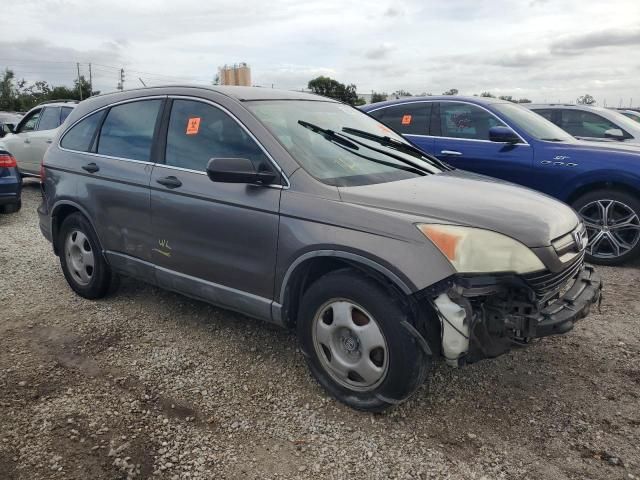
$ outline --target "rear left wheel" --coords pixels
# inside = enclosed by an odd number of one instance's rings
[[[91,226],[84,216],[79,213],[73,213],[64,220],[61,226],[58,240],[59,244],[60,260],[64,275],[71,288],[82,297],[93,299],[104,297],[108,293],[112,280],[112,274],[109,266],[104,259],[97,237]]]

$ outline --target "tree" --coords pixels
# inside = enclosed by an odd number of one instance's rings
[[[367,103],[365,98],[361,97],[358,97],[356,101],[353,105],[356,106],[361,106],[366,104]]]
[[[356,105],[358,101],[358,97],[356,91],[356,86],[353,84],[346,85],[328,77],[320,76],[308,82],[308,88],[314,93],[339,100],[352,105]]]
[[[578,104],[587,105],[592,105],[596,103],[596,100],[589,94],[585,94],[585,95],[578,97],[577,102]]]
[[[513,102],[515,101],[511,95],[503,95],[498,97],[499,99],[508,101]]]
[[[8,69],[5,69],[0,84],[0,110],[15,110],[15,88],[13,82],[14,76],[14,72]]]
[[[487,91],[485,91],[480,94],[480,97],[492,98],[496,98],[494,97],[496,96]]]
[[[456,95],[459,93],[458,89],[454,88],[450,88],[452,89],[446,91],[441,94],[443,95]]]
[[[371,101],[371,103],[375,103],[385,101],[387,100],[387,94],[385,93],[372,92]]]
[[[517,100],[517,103],[531,103],[533,102],[529,99],[525,98],[521,98]]]
[[[396,98],[411,97],[412,95],[411,93],[403,89],[399,89],[392,94],[392,96]]]

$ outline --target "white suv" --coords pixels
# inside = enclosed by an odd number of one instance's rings
[[[45,102],[31,109],[18,124],[13,131],[0,140],[0,148],[9,151],[16,160],[21,174],[28,176],[39,176],[40,164],[46,151],[56,136],[58,128],[62,125],[78,102],[74,100],[54,100],[56,101]]]

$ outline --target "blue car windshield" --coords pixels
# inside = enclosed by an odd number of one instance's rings
[[[412,147],[400,136],[373,118],[350,106],[334,102],[295,100],[277,100],[273,101],[249,101],[245,103],[307,172],[323,183],[341,187],[373,184],[408,179],[441,172],[444,168],[428,158],[410,151]],[[387,137],[388,142],[380,141],[380,136]]]
[[[575,138],[557,126],[540,115],[528,109],[518,105],[510,103],[497,103],[490,105],[508,120],[508,123],[513,124],[518,127],[531,136],[539,140],[558,142],[575,142]]]

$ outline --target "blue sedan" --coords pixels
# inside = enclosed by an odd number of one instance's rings
[[[22,179],[17,167],[16,160],[6,151],[0,149],[0,213],[14,213],[20,210],[21,204],[21,197]]]
[[[367,105],[362,109],[408,139],[425,152],[459,168],[514,182],[546,193],[572,205],[583,217],[589,238],[586,257],[591,262],[611,265],[623,263],[640,254],[640,149],[613,144],[591,143],[577,140],[549,121],[527,109],[513,103],[492,98],[445,96],[413,97]]]

